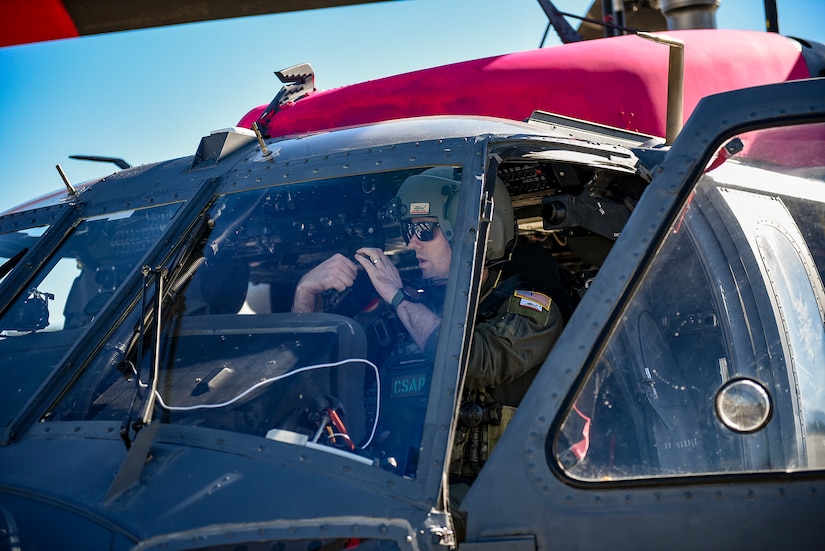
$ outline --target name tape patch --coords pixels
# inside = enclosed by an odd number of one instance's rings
[[[391,384],[391,398],[400,398],[423,395],[427,392],[427,373],[416,373],[392,378]]]
[[[430,202],[410,202],[410,215],[430,215]]]

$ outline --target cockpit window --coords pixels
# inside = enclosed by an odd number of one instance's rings
[[[0,411],[3,424],[7,424],[73,344],[167,226],[178,205],[169,205],[150,209],[128,211],[85,219],[75,228],[31,282],[23,293],[15,299],[0,319],[0,374],[5,382],[0,387]],[[29,232],[23,236],[21,232],[13,235],[19,246],[37,238]]]
[[[36,243],[50,226],[40,226],[14,232],[10,232],[5,234],[0,235],[0,283],[4,280],[9,273],[16,267],[22,258]]]
[[[658,251],[565,420],[551,459],[572,477],[592,482],[653,477],[763,471],[781,472],[825,468],[825,327],[825,223],[825,125],[815,125],[751,132],[729,142],[726,154],[711,163]]]
[[[379,296],[356,256],[380,249],[384,255],[369,262],[391,262],[405,283],[405,291],[435,310],[441,310],[444,292],[425,278],[414,255],[402,238],[393,200],[404,179],[425,169],[421,168],[244,191],[216,198],[191,240],[195,245],[160,271],[147,274],[144,305],[132,312],[83,375],[45,418],[52,421],[79,420],[124,421],[131,428],[147,421],[223,429],[325,450],[408,477],[415,477],[430,386],[435,347],[420,348],[400,323],[393,306]],[[300,308],[296,301],[298,285],[311,270],[331,259],[349,268],[352,281],[339,280]]]

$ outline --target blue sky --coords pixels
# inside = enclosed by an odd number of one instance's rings
[[[547,22],[537,0],[408,0],[187,25],[0,48],[0,211],[64,186],[55,167],[59,162],[74,185],[113,172],[114,165],[71,160],[69,154],[91,154],[121,157],[136,165],[195,154],[200,138],[216,129],[232,126],[251,108],[269,102],[281,86],[272,72],[302,62],[312,63],[320,90],[437,65],[535,48],[539,44]],[[780,32],[825,43],[825,3],[821,0],[779,0]],[[723,0],[717,12],[718,28],[764,30],[764,3],[760,0]],[[592,0],[555,0],[558,10],[584,15]],[[558,37],[551,31],[545,46],[559,45]]]

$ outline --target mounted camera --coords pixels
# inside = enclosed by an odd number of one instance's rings
[[[40,292],[35,287],[28,291],[27,297],[21,302],[19,302],[9,310],[8,314],[4,316],[2,330],[6,330],[32,332],[43,329],[49,325],[49,318],[48,301],[55,298],[53,294]]]

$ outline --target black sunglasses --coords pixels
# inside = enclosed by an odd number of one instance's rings
[[[431,221],[425,222],[413,222],[405,220],[401,222],[400,226],[401,230],[401,234],[408,246],[413,236],[417,237],[419,241],[424,242],[431,241],[434,237],[434,229],[440,226],[438,222]]]

